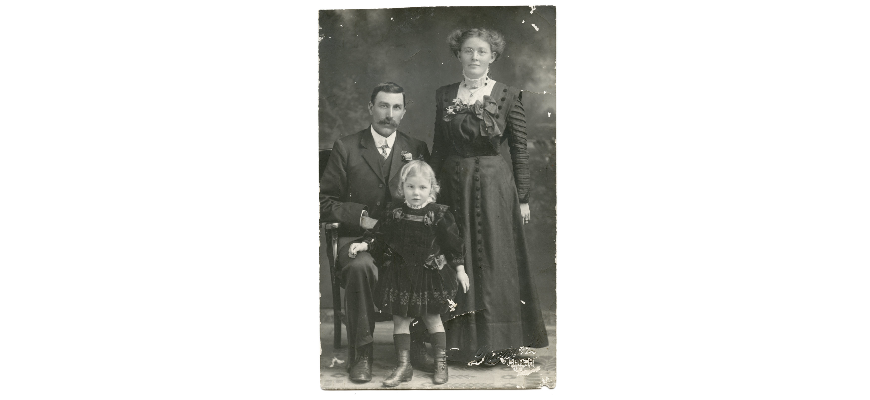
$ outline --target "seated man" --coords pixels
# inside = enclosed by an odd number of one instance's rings
[[[368,382],[371,378],[373,332],[377,315],[372,294],[377,281],[377,267],[369,253],[361,253],[354,259],[348,258],[348,248],[351,242],[361,237],[366,229],[372,229],[390,201],[402,202],[394,193],[400,178],[398,174],[407,158],[428,159],[429,153],[425,143],[396,130],[405,112],[405,99],[402,87],[392,82],[380,84],[374,88],[368,107],[372,122],[369,128],[338,139],[335,143],[320,183],[320,209],[322,221],[340,222],[337,265],[340,270],[341,285],[345,290],[344,308],[347,319],[348,361],[351,381]],[[412,363],[414,367],[429,372],[433,371],[434,360],[428,354],[421,339],[426,336],[422,323],[417,323],[412,331]]]

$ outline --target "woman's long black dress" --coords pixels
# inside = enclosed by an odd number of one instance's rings
[[[456,217],[466,247],[465,270],[470,280],[470,291],[456,295],[457,309],[449,315],[446,324],[448,356],[456,361],[490,361],[504,351],[524,346],[538,348],[547,347],[548,341],[536,290],[530,269],[519,202],[529,202],[529,174],[524,112],[521,91],[496,81],[490,95],[477,107],[450,115],[446,110],[454,104],[460,83],[440,87],[436,92],[436,117],[432,161],[441,189],[439,201],[449,206]],[[513,169],[499,153],[499,146],[507,139],[513,162]]]

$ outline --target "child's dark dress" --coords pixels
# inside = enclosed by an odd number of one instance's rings
[[[375,291],[375,304],[382,312],[402,317],[418,317],[428,314],[443,314],[450,311],[450,305],[457,291],[456,266],[464,264],[463,242],[454,219],[447,206],[431,203],[420,209],[413,209],[404,204],[400,206],[390,206],[389,211],[363,239],[369,244],[369,251],[378,265],[378,281]]]

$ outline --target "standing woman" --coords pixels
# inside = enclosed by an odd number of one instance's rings
[[[466,247],[466,269],[470,282],[469,292],[456,295],[457,305],[446,324],[448,356],[451,360],[493,365],[506,355],[514,354],[522,346],[540,348],[549,345],[528,258],[523,225],[530,221],[529,201],[530,179],[526,141],[526,125],[521,91],[488,77],[489,65],[501,57],[506,43],[500,33],[485,29],[454,30],[447,38],[450,49],[462,67],[463,81],[438,88],[436,92],[436,114],[432,164],[442,188],[442,198],[456,216]],[[499,153],[500,146],[506,139],[509,144],[512,162],[512,168]]]

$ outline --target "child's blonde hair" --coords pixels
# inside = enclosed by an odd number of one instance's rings
[[[421,160],[413,160],[404,165],[400,173],[400,181],[396,193],[399,198],[404,198],[404,194],[403,187],[407,177],[420,176],[426,175],[429,179],[431,188],[429,201],[436,202],[436,197],[440,190],[440,186],[437,182],[433,169],[425,162]]]

